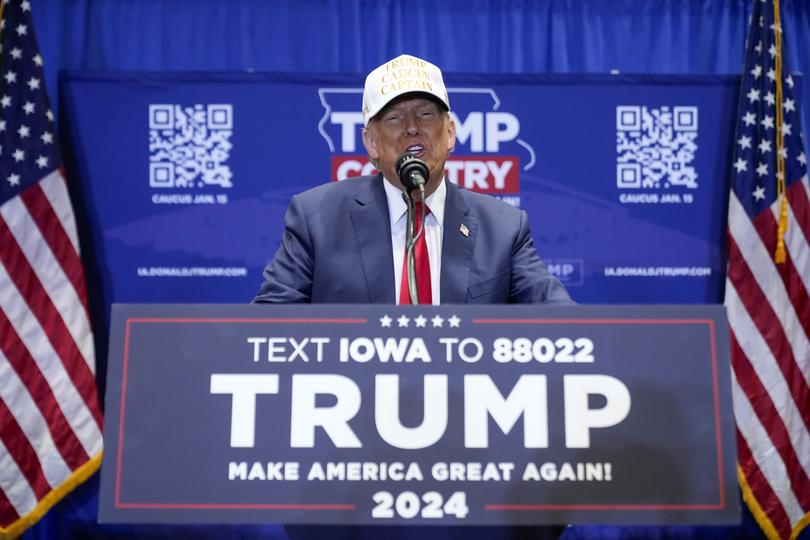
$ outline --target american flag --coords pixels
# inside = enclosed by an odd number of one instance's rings
[[[728,221],[728,268],[725,299],[731,331],[733,400],[737,429],[739,479],[744,499],[767,537],[786,539],[796,535],[810,522],[810,296],[810,198],[798,105],[794,96],[794,82],[788,72],[778,0],[755,0],[747,42],[736,131]],[[778,249],[780,234],[784,239],[784,250]],[[788,227],[780,233],[780,221]]]
[[[29,1],[4,0],[0,9],[0,253],[0,537],[15,536],[40,518],[49,508],[99,467],[102,448],[102,421],[95,380],[95,360],[84,279],[74,218],[55,140],[54,118],[43,83],[43,64],[34,35]]]

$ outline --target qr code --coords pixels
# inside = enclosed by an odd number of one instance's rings
[[[215,186],[232,188],[232,173],[227,163],[232,145],[229,140],[233,132],[233,112],[231,104],[217,104],[185,106],[168,104],[151,104],[149,111],[150,186],[157,188],[177,188]]]
[[[675,186],[697,189],[697,173],[693,165],[697,149],[698,123],[698,108],[694,106],[683,106],[652,108],[644,106],[618,106],[616,111],[617,133],[617,188],[667,188]]]

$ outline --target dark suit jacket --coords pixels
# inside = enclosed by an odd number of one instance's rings
[[[382,175],[322,185],[294,197],[285,217],[285,229],[279,249],[264,272],[264,282],[254,302],[275,303],[396,303],[389,213]],[[461,189],[448,181],[445,207],[441,273],[441,303],[572,303],[565,289],[540,260],[533,245],[526,213],[493,198]],[[363,540],[377,538],[408,540],[419,537],[447,540],[475,539],[521,540],[550,539],[559,537],[562,527],[516,527],[422,526],[418,528],[347,526],[285,526],[289,536],[295,540]],[[469,231],[468,237],[460,232],[462,223]]]
[[[390,223],[382,174],[323,185],[293,197],[285,218],[285,229],[279,249],[264,271],[264,282],[254,302],[281,303],[307,302],[316,303],[395,303],[395,292]],[[568,304],[572,301],[562,284],[550,274],[534,248],[526,213],[491,197],[464,190],[447,181],[442,252],[440,300],[442,304],[479,303],[535,303]],[[461,233],[462,224],[469,230],[468,236]]]

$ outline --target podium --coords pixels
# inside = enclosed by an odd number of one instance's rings
[[[106,403],[105,448],[99,517],[102,522],[510,525],[580,523],[719,524],[739,521],[726,319],[723,306],[567,306],[563,307],[486,305],[410,306],[378,305],[153,305],[113,305]]]

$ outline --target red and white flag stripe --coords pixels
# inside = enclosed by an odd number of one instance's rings
[[[0,337],[0,466],[4,472],[0,477],[0,533],[13,536],[35,521],[78,482],[97,469],[102,449],[102,422],[95,382],[95,358],[76,228],[64,178],[59,170],[54,170],[39,182],[0,206]]]
[[[770,538],[791,538],[807,525],[810,508],[810,250],[808,243],[810,227],[810,191],[806,177],[788,187],[789,225],[785,238],[787,253],[786,263],[774,263],[778,214],[778,201],[771,205],[771,212],[762,212],[751,220],[733,190],[730,197],[728,242],[729,261],[725,300],[732,332],[732,388],[738,433],[740,474],[746,497],[762,515],[756,516]]]

